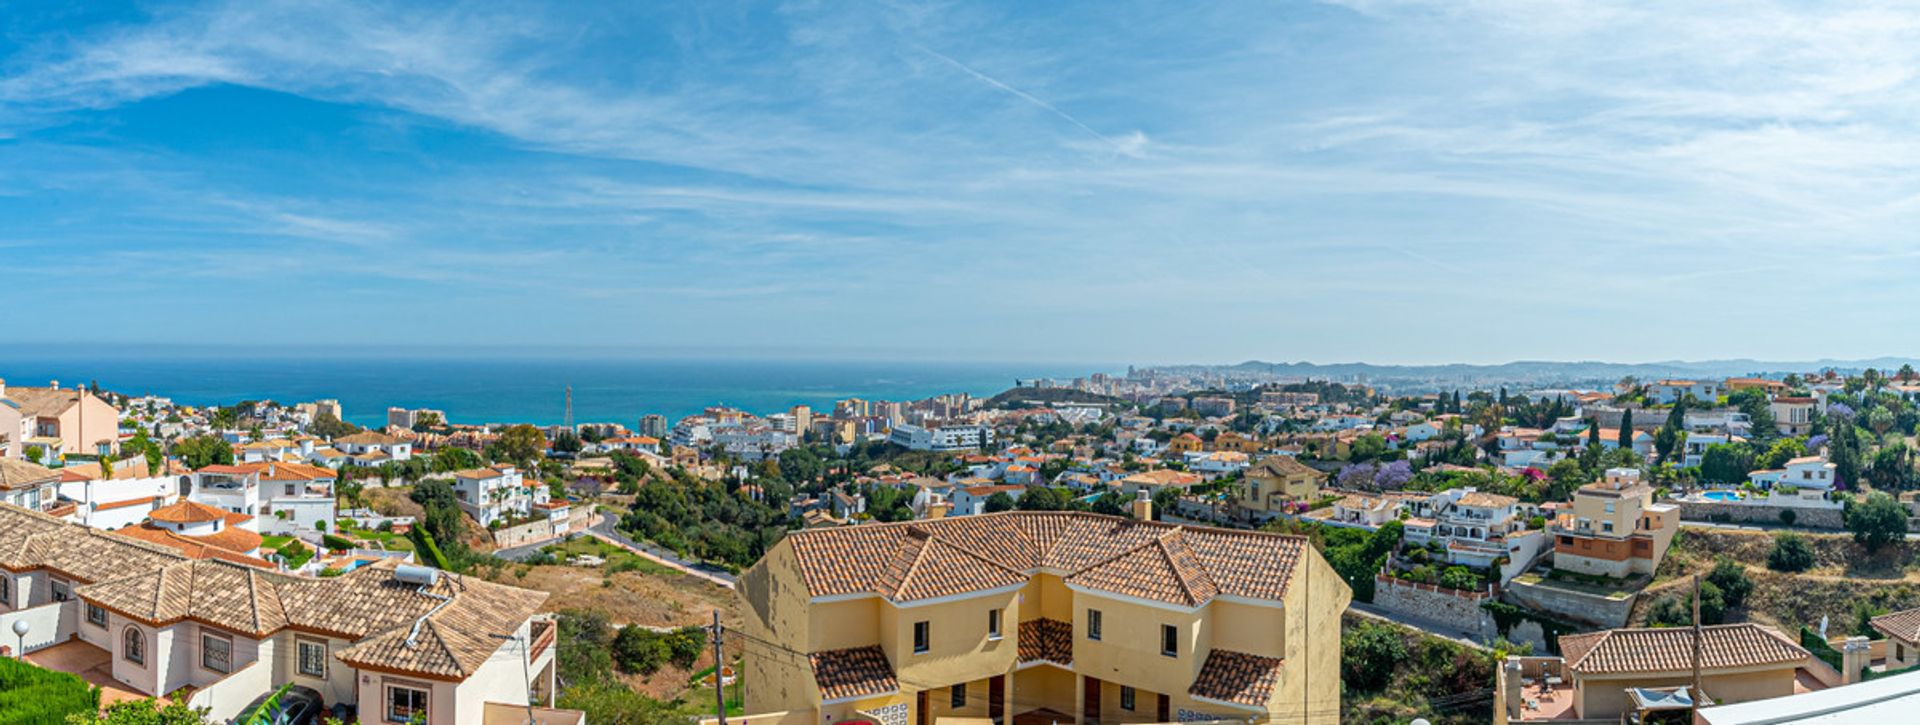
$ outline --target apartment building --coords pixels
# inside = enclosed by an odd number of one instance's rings
[[[903,423],[892,425],[888,438],[889,442],[912,450],[935,451],[949,451],[981,448],[993,442],[993,429],[982,425],[947,425],[924,427]]]
[[[1061,722],[1107,723],[1213,720],[1337,723],[1340,615],[1352,596],[1349,588],[1302,537],[1150,522],[1150,501],[1137,500],[1135,519],[1071,512],[1015,512],[792,532],[740,577],[745,639],[743,673],[749,714],[780,711],[817,723],[869,718],[884,725],[932,725],[938,718],[1041,718]]]
[[[1679,526],[1678,505],[1655,503],[1653,487],[1642,480],[1638,469],[1617,468],[1606,470],[1603,480],[1584,485],[1575,491],[1569,511],[1559,515],[1553,523],[1554,549],[1554,568],[1562,570],[1621,578],[1637,574],[1650,574],[1656,570]]]
[[[554,691],[554,624],[535,615],[547,594],[388,561],[372,564],[333,578],[312,578],[276,573],[227,561],[190,559],[170,548],[105,533],[12,506],[0,505],[0,631],[27,633],[7,646],[24,646],[26,661],[83,674],[117,697],[162,696],[187,689],[186,702],[222,722],[260,696],[289,683],[318,690],[328,707],[357,712],[346,720],[370,723],[419,721],[434,725],[524,721],[528,704],[549,701]],[[542,723],[580,725],[583,714],[539,708]]]

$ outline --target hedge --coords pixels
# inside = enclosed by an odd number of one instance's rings
[[[44,669],[9,658],[0,658],[0,713],[4,713],[4,721],[10,725],[62,725],[69,714],[98,712],[101,692],[75,675]]]

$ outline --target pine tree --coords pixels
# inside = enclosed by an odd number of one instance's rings
[[[1621,421],[1619,435],[1617,441],[1620,447],[1631,450],[1633,438],[1632,419],[1632,409],[1626,409],[1623,413]]]

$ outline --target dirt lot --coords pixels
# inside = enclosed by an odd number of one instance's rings
[[[509,565],[496,574],[480,571],[495,581],[551,593],[542,610],[587,609],[605,614],[614,624],[631,624],[659,628],[710,624],[713,611],[718,610],[724,626],[739,625],[733,591],[703,579],[673,572],[664,574],[659,566],[646,571],[624,571],[607,576],[604,567],[579,567],[564,565]],[[635,689],[661,699],[672,699],[686,693],[691,673],[712,664],[712,654],[704,652],[692,671],[668,665],[650,676],[624,675],[620,678]]]

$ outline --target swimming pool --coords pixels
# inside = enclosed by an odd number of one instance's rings
[[[1741,497],[1739,493],[1734,491],[1720,490],[1703,492],[1702,497],[1708,500],[1725,502],[1738,501]]]

